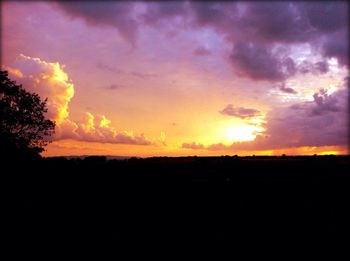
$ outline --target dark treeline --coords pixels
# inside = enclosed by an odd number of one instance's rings
[[[3,162],[3,167],[7,190],[6,200],[13,209],[15,223],[14,236],[26,242],[46,241],[85,242],[111,242],[180,240],[181,242],[216,241],[262,242],[271,237],[278,241],[293,238],[306,244],[311,240],[328,240],[348,235],[350,231],[349,220],[350,186],[349,166],[350,160],[349,156],[265,157],[185,157],[179,158],[163,157],[142,159],[134,158],[123,160],[108,160],[104,157],[93,156],[82,159],[50,158],[19,163]]]

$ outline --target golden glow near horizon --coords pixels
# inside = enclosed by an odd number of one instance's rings
[[[321,155],[337,155],[342,154],[338,151],[321,151],[321,152],[317,154]]]
[[[61,155],[66,156],[93,155],[128,156],[148,157],[157,156],[191,156],[195,155],[200,156],[231,155],[237,155],[241,156],[252,155],[256,155],[279,156],[284,154],[287,155],[326,155],[330,154],[337,155],[343,155],[347,154],[347,148],[343,146],[322,146],[314,148],[310,147],[302,147],[267,150],[239,150],[241,151],[223,150],[218,152],[207,150],[200,150],[182,149],[178,147],[166,146],[167,147],[153,146],[142,146],[122,144],[119,145],[107,143],[104,144],[93,142],[86,143],[86,142],[71,140],[62,140],[56,141],[48,145],[47,150],[41,154],[46,157]]]
[[[213,144],[217,143],[221,143],[228,146],[235,142],[253,141],[257,136],[265,131],[265,128],[261,126],[264,122],[263,117],[255,117],[248,120],[244,120],[235,118],[223,119],[218,116],[218,119],[212,119],[216,121],[212,124],[213,127],[206,130],[204,135],[199,134],[195,141],[207,146]]]
[[[223,127],[220,131],[222,135],[223,135],[225,140],[224,139],[223,143],[228,145],[233,143],[234,142],[238,142],[251,141],[255,139],[258,133],[260,133],[264,130],[262,127],[253,125],[246,124],[242,124],[240,125],[230,125]]]

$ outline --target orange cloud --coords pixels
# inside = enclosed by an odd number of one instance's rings
[[[95,142],[111,143],[130,144],[146,145],[150,145],[152,143],[143,135],[145,134],[136,135],[131,131],[118,132],[112,127],[108,125],[112,122],[103,115],[99,116],[95,116],[89,112],[85,112],[85,122],[78,124],[76,129],[74,131],[77,135],[76,139],[81,140]]]
[[[83,141],[122,144],[127,144],[148,145],[152,143],[142,134],[136,135],[131,131],[126,131],[118,132],[115,128],[111,126],[111,121],[104,115],[98,115],[96,116],[89,112],[85,112],[85,118],[83,122],[76,122],[69,119],[69,103],[74,95],[74,85],[69,79],[67,73],[63,70],[63,66],[58,63],[48,62],[44,61],[39,58],[30,57],[21,54],[16,61],[11,67],[4,67],[8,71],[11,77],[24,86],[29,91],[39,94],[42,99],[47,99],[47,104],[48,110],[47,117],[56,122],[56,130],[54,140],[71,139]]]

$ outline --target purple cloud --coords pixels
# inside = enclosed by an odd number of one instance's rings
[[[338,95],[328,95],[327,90],[328,89],[321,89],[317,94],[316,92],[313,96],[314,100],[316,106],[312,109],[311,114],[313,116],[323,115],[324,114],[328,112],[337,112],[341,110],[341,107],[337,104],[339,103],[339,99]]]
[[[239,107],[235,107],[231,104],[228,104],[224,109],[220,111],[221,114],[226,115],[237,117],[242,119],[254,117],[260,115],[260,111],[255,109],[249,108]]]
[[[194,1],[189,3],[191,3],[190,7],[192,11],[191,16],[192,14],[192,21],[196,26],[201,27],[212,27],[218,31],[223,32],[227,31],[234,18],[234,15],[238,12],[236,3],[227,3],[202,2],[198,2]]]
[[[293,106],[279,110],[276,108],[267,116],[267,130],[266,135],[268,138],[257,137],[257,144],[263,147],[273,147],[314,146],[339,145],[347,145],[348,129],[346,120],[347,116],[347,90],[344,88],[328,96],[326,89],[319,92],[313,95],[315,101],[311,102],[298,103]],[[299,112],[294,111],[297,107]]]
[[[326,91],[323,90],[315,94],[313,102],[300,102],[286,108],[275,108],[267,114],[266,121],[267,119],[266,131],[264,135],[260,135],[253,141],[235,143],[226,147],[226,149],[239,150],[261,150],[309,146],[324,146],[347,145],[349,140],[348,135],[348,124],[347,120],[348,114],[348,105],[347,107],[348,92],[344,87],[330,95],[326,95]],[[220,146],[207,146],[208,149],[220,148]]]
[[[254,80],[281,80],[293,75],[294,62],[290,59],[285,60],[278,60],[276,56],[272,55],[270,50],[277,43],[281,44],[308,43],[316,50],[321,51],[322,55],[327,58],[336,57],[341,65],[348,65],[348,39],[347,35],[348,13],[348,5],[347,1],[317,2],[243,2],[235,3],[223,2],[219,3],[209,2],[186,1],[157,3],[147,3],[143,11],[137,11],[137,3],[131,2],[65,2],[57,3],[63,11],[72,17],[79,17],[91,25],[100,26],[113,26],[129,41],[135,44],[138,30],[141,24],[146,24],[152,26],[160,26],[159,21],[167,21],[180,17],[186,26],[192,27],[211,27],[225,37],[236,49],[231,56],[232,60],[239,59],[234,65],[241,69],[243,75]],[[255,56],[261,52],[258,56],[258,63],[255,68],[250,62],[251,58],[246,52],[252,52]],[[254,47],[248,48],[246,43],[254,43]],[[320,67],[320,71],[325,71],[327,68]],[[267,66],[268,62],[272,62],[271,67]],[[245,54],[239,55],[240,50]],[[286,68],[281,70],[281,66]]]
[[[246,9],[243,15],[239,21],[239,25],[243,31],[255,38],[257,40],[270,43],[277,42],[287,43],[302,42],[309,38],[312,33],[308,28],[307,18],[303,14],[298,5],[292,3],[280,2],[254,2],[246,3],[244,5]]]
[[[138,25],[136,20],[132,17],[133,9],[133,3],[129,2],[112,2],[108,1],[102,2],[96,1],[61,1],[56,3],[65,13],[74,18],[80,18],[84,20],[87,24],[95,26],[110,26],[115,27],[124,38],[135,44],[136,40],[136,36]]]
[[[101,70],[110,72],[116,74],[121,74],[125,73],[124,71],[117,68],[116,67],[101,63],[98,63],[96,66],[97,68]]]
[[[186,2],[172,2],[168,1],[170,2],[154,3],[149,3],[147,6],[147,12],[142,15],[142,19],[144,23],[148,24],[153,25],[164,19],[167,20],[177,17],[182,17],[187,15],[188,10]]]
[[[294,61],[288,57],[282,58],[272,53],[271,49],[253,44],[254,43],[240,43],[235,45],[231,54],[230,59],[232,65],[237,75],[255,80],[265,80],[273,82],[276,81],[281,81],[295,74],[296,71]]]
[[[266,132],[257,136],[254,141],[238,142],[228,146],[221,143],[213,144],[206,146],[194,143],[187,143],[187,146],[194,149],[221,150],[230,150],[234,151],[243,150],[264,150],[290,148],[308,146],[342,146],[347,145],[349,141],[348,132],[348,92],[347,88],[343,88],[329,95],[326,90],[323,89],[313,95],[315,101],[309,102],[299,102],[285,108],[274,108],[267,114],[266,121]]]
[[[321,61],[314,63],[312,63],[306,60],[307,61],[303,61],[297,68],[297,71],[303,74],[310,73],[316,75],[320,74],[324,74],[328,72],[329,70],[329,65],[327,61]]]
[[[203,56],[210,55],[211,53],[211,51],[210,50],[206,48],[201,46],[201,47],[196,48],[193,52],[194,55],[199,56]]]
[[[140,78],[144,79],[147,78],[152,78],[157,77],[160,75],[153,73],[148,73],[133,71],[125,71],[114,66],[111,66],[106,64],[98,63],[96,66],[98,69],[109,72],[115,74],[122,74],[129,75]]]
[[[315,68],[319,73],[324,74],[322,73],[327,73],[329,70],[329,66],[327,62],[325,61],[320,61],[322,62],[318,62],[315,64]]]
[[[279,89],[283,92],[291,94],[297,94],[297,90],[296,92],[293,88],[287,87],[286,88],[285,83],[282,83]]]
[[[346,1],[332,1],[326,2],[307,2],[299,4],[300,7],[308,19],[309,24],[315,29],[322,32],[333,32],[345,27],[349,24],[347,23],[348,17],[348,6]]]
[[[345,29],[344,30],[338,31],[332,34],[327,35],[324,43],[322,47],[322,51],[324,56],[330,58],[336,58],[340,64],[345,66],[349,66],[349,44],[348,31],[349,30]]]

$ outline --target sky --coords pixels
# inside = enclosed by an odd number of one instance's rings
[[[42,99],[47,99],[47,117],[56,122],[55,133],[43,156],[87,155],[150,156],[223,155],[281,155],[346,154],[348,142],[348,100],[349,80],[348,5],[346,1],[296,2],[272,1],[213,2],[185,1],[157,1],[153,2],[119,1],[2,1],[1,68],[9,72],[10,77],[29,91],[38,93]]]

